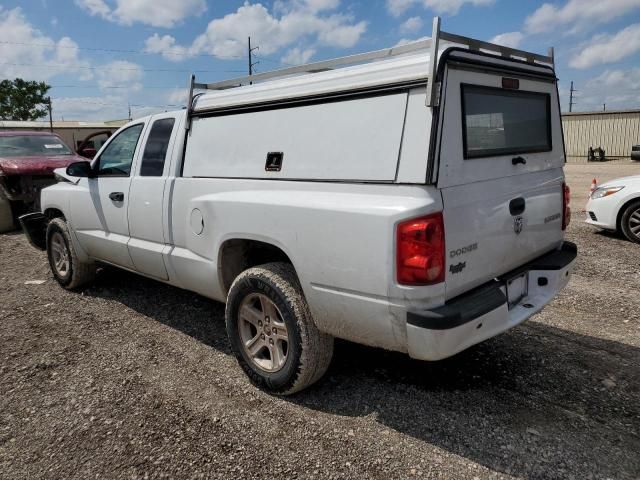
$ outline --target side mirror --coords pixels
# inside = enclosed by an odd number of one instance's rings
[[[66,170],[66,174],[73,177],[85,178],[83,177],[89,178],[93,177],[93,171],[89,162],[83,161],[78,161],[80,162],[75,162],[69,165]]]

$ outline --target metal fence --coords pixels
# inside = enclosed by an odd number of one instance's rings
[[[562,117],[565,140],[566,153],[568,157],[584,157],[585,161],[587,156],[589,147],[602,147],[605,151],[607,158],[618,157],[629,158],[632,145],[640,144],[640,110],[630,110],[628,111],[566,113]]]

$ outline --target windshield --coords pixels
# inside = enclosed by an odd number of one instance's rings
[[[16,157],[39,156],[48,156],[69,155],[73,153],[69,149],[58,137],[51,135],[17,135],[13,136],[0,137],[0,157]]]

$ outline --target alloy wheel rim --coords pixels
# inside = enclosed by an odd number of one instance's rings
[[[629,218],[629,228],[633,235],[640,239],[640,207],[633,212]]]
[[[61,276],[65,276],[68,274],[70,267],[69,255],[63,238],[61,234],[56,232],[52,235],[51,242],[51,249],[53,262],[56,272]]]
[[[289,342],[287,327],[281,314],[275,303],[264,294],[256,293],[247,296],[243,301],[238,311],[238,329],[243,350],[254,366],[264,371],[272,373],[281,370],[286,362],[288,352]]]

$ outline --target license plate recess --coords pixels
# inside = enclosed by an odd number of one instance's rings
[[[505,285],[507,296],[509,311],[515,306],[520,303],[521,300],[527,296],[528,292],[528,271],[514,276],[510,277],[505,280]]]

